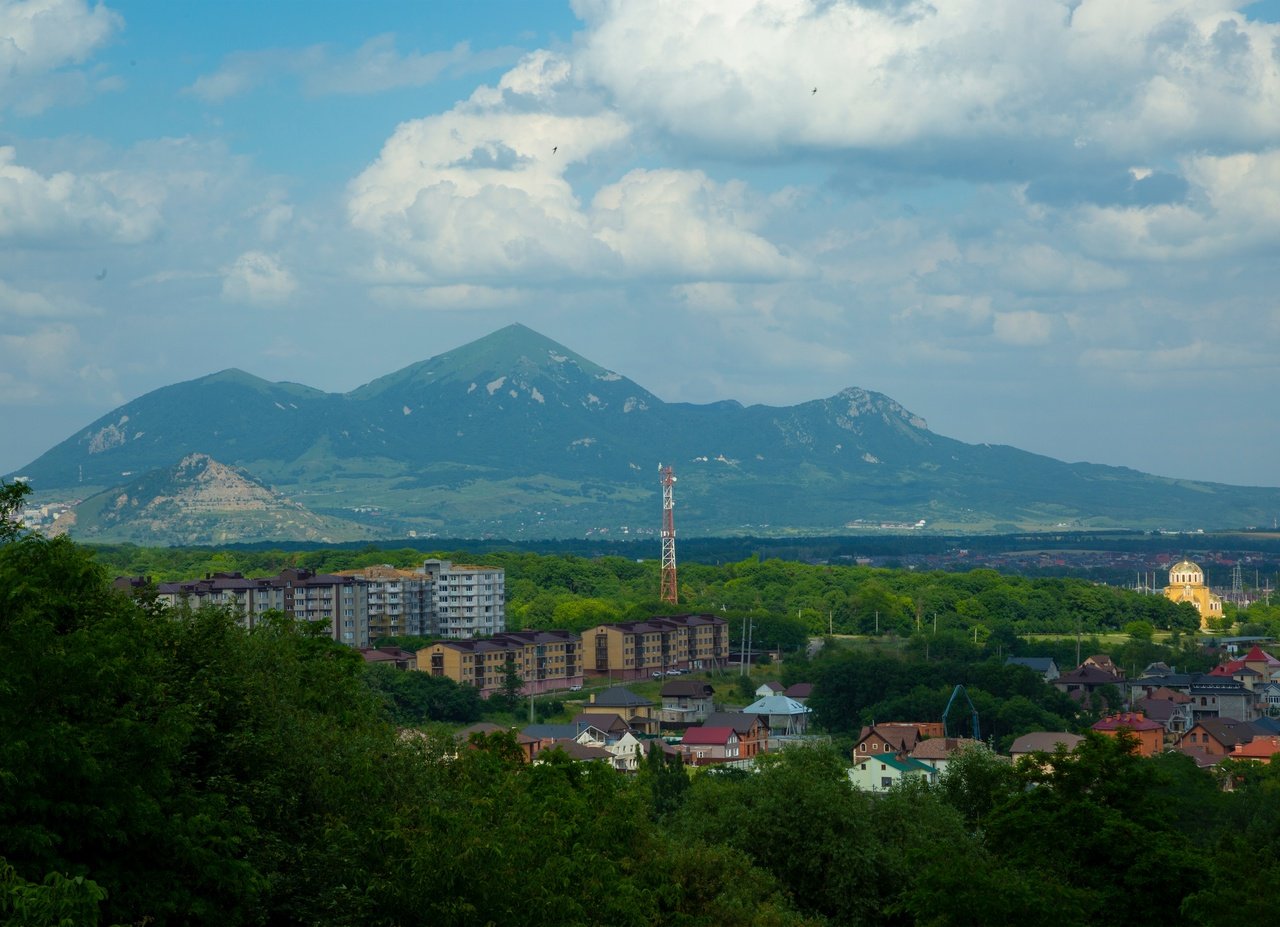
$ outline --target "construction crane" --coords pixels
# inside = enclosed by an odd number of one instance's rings
[[[981,741],[978,712],[963,685],[957,684],[954,689],[942,714],[942,721],[944,737],[951,736],[947,726],[948,715],[958,695],[963,693],[965,700],[968,704],[972,715],[972,736],[975,741]]]

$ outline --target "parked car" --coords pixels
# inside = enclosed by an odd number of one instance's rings
[[[655,671],[650,675],[655,679],[661,679],[664,677],[664,673],[660,671]]]
[[[573,684],[568,687],[568,691],[574,692],[581,691],[583,687],[581,684]]]

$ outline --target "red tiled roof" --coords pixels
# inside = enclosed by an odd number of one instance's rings
[[[1163,725],[1146,717],[1140,713],[1133,713],[1125,712],[1106,718],[1092,725],[1092,729],[1098,731],[1114,731],[1122,728],[1136,731],[1163,730]]]
[[[728,743],[736,734],[732,727],[692,727],[686,730],[681,742],[688,745],[709,745],[722,746]]]

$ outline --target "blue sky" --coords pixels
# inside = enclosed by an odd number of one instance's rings
[[[1279,486],[1280,342],[1280,2],[1131,0],[820,0],[541,3],[0,1],[0,447],[0,473],[15,470],[119,404],[154,388],[229,367],[341,392],[518,320],[672,401],[792,404],[858,386],[892,396],[946,435],[1184,478]]]

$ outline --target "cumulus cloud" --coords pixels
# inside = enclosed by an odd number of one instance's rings
[[[65,98],[83,95],[104,83],[74,68],[110,40],[123,25],[123,17],[100,3],[92,7],[84,0],[0,0],[0,110],[12,108],[26,114],[36,113]]]
[[[1248,4],[1223,0],[1116,3],[1112,0],[952,0],[944,4],[800,0],[681,2],[677,0],[577,0],[574,8],[587,25],[574,61],[583,78],[604,87],[627,114],[682,138],[692,138],[732,156],[758,156],[789,150],[933,148],[942,160],[948,143],[999,138],[1018,144],[1050,142],[1069,151],[1099,147],[1112,155],[1145,150],[1153,143],[1257,145],[1275,139],[1280,127],[1280,69],[1273,53],[1280,26],[1248,20],[1239,10]]]
[[[1186,202],[1145,207],[1082,207],[1076,215],[1076,233],[1084,247],[1094,254],[1149,260],[1172,260],[1212,258],[1262,247],[1273,248],[1280,244],[1280,147],[1257,153],[1246,152],[1224,156],[1203,155],[1184,159],[1183,171],[1192,189]]]
[[[0,147],[0,239],[22,244],[54,240],[95,240],[136,244],[152,235],[159,222],[159,195],[139,177],[112,171],[81,175],[63,171],[46,176],[16,162],[16,153],[13,147]]]
[[[260,251],[248,251],[238,256],[234,262],[223,270],[222,296],[229,301],[259,306],[278,305],[287,301],[297,289],[297,281],[288,268],[281,264],[277,257]]]
[[[758,223],[743,184],[718,184],[699,171],[633,170],[599,190],[586,207],[565,175],[574,166],[590,163],[628,138],[631,128],[616,113],[576,96],[568,60],[543,50],[527,57],[494,87],[480,87],[469,100],[444,114],[403,123],[385,145],[377,161],[351,182],[348,209],[353,226],[370,234],[396,256],[381,258],[389,266],[411,262],[427,282],[512,279],[606,279],[642,275],[686,277],[768,277],[790,272],[791,264],[774,246],[750,229]]]
[[[344,53],[327,44],[315,45],[300,49],[273,49],[237,52],[228,56],[215,72],[200,76],[186,91],[210,103],[218,103],[284,77],[289,77],[300,82],[304,92],[314,96],[372,94],[400,88],[424,86],[447,74],[456,75],[512,63],[518,54],[512,49],[499,49],[476,52],[464,41],[447,50],[401,53],[397,48],[394,34],[383,34],[369,39],[353,52]]]

